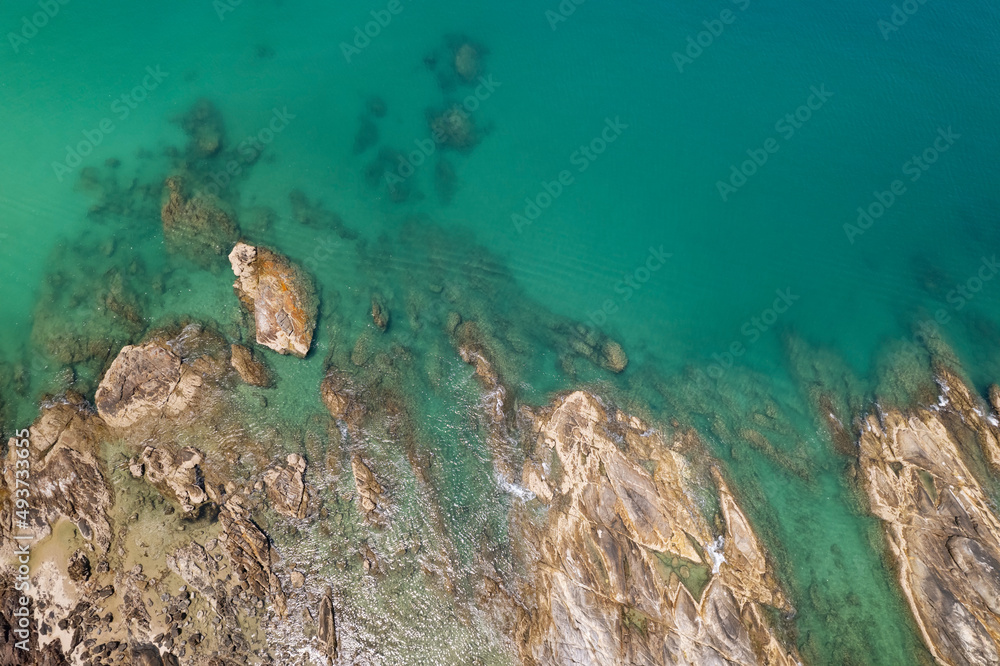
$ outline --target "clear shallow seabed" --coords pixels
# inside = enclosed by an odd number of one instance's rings
[[[957,5],[929,0],[885,39],[879,20],[892,20],[892,3],[860,0],[805,7],[755,0],[698,5],[587,1],[554,28],[545,14],[559,3],[450,4],[412,0],[349,62],[341,45],[387,4],[243,3],[223,13],[208,0],[162,6],[70,1],[25,43],[0,42],[0,322],[0,361],[9,377],[21,367],[22,390],[3,380],[4,431],[30,423],[41,394],[67,384],[66,373],[42,352],[34,328],[62,319],[68,335],[88,323],[69,292],[99,288],[117,278],[139,294],[150,322],[186,315],[227,324],[239,316],[226,262],[207,270],[166,254],[158,216],[88,215],[98,189],[80,180],[88,166],[126,188],[132,179],[158,187],[170,168],[163,150],[187,142],[175,119],[204,97],[222,112],[230,145],[268,126],[277,108],[289,121],[226,196],[238,204],[243,232],[310,268],[323,299],[316,346],[308,360],[270,357],[281,379],[262,417],[300,422],[321,411],[317,387],[327,358],[366,329],[368,297],[380,290],[401,322],[428,305],[407,301],[410,285],[461,280],[479,289],[478,319],[496,331],[513,331],[521,343],[515,362],[524,400],[541,404],[556,390],[590,384],[655,419],[694,424],[720,459],[778,564],[795,606],[799,648],[812,663],[910,664],[926,656],[883,558],[878,524],[858,508],[837,454],[816,413],[813,390],[836,391],[838,402],[861,411],[874,399],[906,404],[931,377],[925,359],[913,343],[915,325],[943,309],[950,320],[938,328],[979,390],[1000,378],[1000,278],[991,267],[1000,236],[997,91],[1000,87],[1000,8],[980,0]],[[440,481],[451,535],[458,546],[481,537],[503,542],[503,510],[513,499],[498,489],[485,448],[469,425],[477,388],[442,336],[415,334],[400,325],[396,341],[409,346],[428,372],[409,380],[422,439],[445,464]],[[488,48],[482,71],[493,83],[472,115],[484,138],[471,151],[446,153],[456,175],[455,195],[445,204],[435,189],[435,155],[405,182],[412,194],[401,204],[366,182],[365,171],[381,145],[409,152],[429,136],[425,112],[463,99],[473,88],[443,89],[423,59],[459,33]],[[618,377],[584,369],[571,379],[534,326],[552,316],[594,323],[625,346],[631,365]],[[343,240],[326,220],[309,226],[294,219],[288,196],[295,189],[339,216],[360,238]],[[367,99],[374,94],[386,101],[376,146],[356,155],[353,148]],[[82,164],[60,178],[52,166],[109,117],[113,126]],[[574,179],[528,226],[511,220],[565,169]],[[732,22],[679,71],[676,53],[726,9]],[[844,230],[898,178],[906,188],[860,236]],[[717,183],[768,145],[767,161],[723,200]],[[13,1],[0,8],[0,28],[17,33],[38,5]],[[149,67],[167,76],[127,113],[114,101],[143,83]],[[912,161],[944,133],[957,136],[914,182]],[[621,132],[593,162],[577,153],[611,123]],[[809,119],[782,123],[818,90]],[[246,210],[273,208],[273,222],[255,226]],[[659,269],[643,273],[651,252],[670,254]],[[773,449],[752,445],[747,429],[764,432]],[[772,318],[779,291],[791,305]],[[744,351],[726,368],[734,342]],[[78,367],[82,387],[94,380]]]

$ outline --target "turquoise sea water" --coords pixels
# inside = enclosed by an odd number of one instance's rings
[[[949,320],[939,328],[980,390],[1000,376],[1000,276],[990,267],[1000,239],[1000,109],[1000,8],[982,0],[957,5],[928,0],[886,37],[878,21],[892,21],[893,3],[863,0],[805,6],[756,0],[702,4],[585,2],[552,28],[559,3],[450,3],[400,0],[380,34],[348,58],[342,45],[391,3],[180,2],[167,6],[69,1],[28,40],[0,39],[0,315],[5,429],[30,422],[40,393],[68,383],[61,364],[39,350],[39,321],[67,318],[64,337],[89,324],[68,292],[107,282],[114,268],[140,300],[147,321],[185,315],[231,324],[239,314],[225,261],[208,271],[165,254],[158,214],[159,185],[169,172],[168,146],[183,148],[187,138],[175,119],[205,97],[223,114],[227,146],[267,128],[276,111],[288,120],[243,177],[223,191],[249,237],[273,246],[311,269],[323,301],[316,349],[307,361],[274,359],[282,390],[268,405],[273,415],[294,421],[320,410],[316,389],[327,356],[344,358],[365,327],[370,292],[383,293],[397,322],[431,321],[447,312],[410,294],[412,285],[463,281],[481,300],[466,306],[491,328],[518,337],[517,378],[526,400],[541,404],[551,392],[590,381],[664,422],[673,418],[700,427],[779,562],[779,574],[791,592],[800,649],[812,663],[911,663],[926,657],[881,557],[877,525],[856,507],[839,457],[817,418],[813,390],[835,393],[846,408],[862,408],[875,394],[905,400],[917,380],[885,371],[894,352],[906,358],[915,325],[943,309]],[[476,86],[443,85],[424,60],[434,52],[447,62],[449,39],[458,34],[486,48],[474,118],[482,140],[468,152],[437,150],[404,184],[411,196],[397,203],[382,182],[372,188],[364,174],[381,146],[409,153],[430,136],[426,114],[475,94]],[[454,465],[441,473],[457,504],[489,503],[490,465],[470,449],[466,407],[448,414],[451,392],[475,391],[447,344],[401,326],[395,341],[418,350],[438,392],[420,400],[425,434]],[[553,317],[592,323],[623,344],[632,362],[620,377],[584,369],[569,378],[539,326]],[[119,184],[109,198],[130,202],[129,183],[155,185],[151,208],[88,216],[101,190],[80,180],[88,166]],[[360,238],[342,239],[327,220],[310,225],[295,219],[289,197],[295,189],[340,217]],[[385,100],[376,144],[357,155],[356,136],[370,96]],[[35,2],[6,2],[0,10],[1,32],[22,35],[23,19],[41,11]],[[514,217],[564,172],[572,178],[530,224]],[[885,205],[894,180],[902,181],[888,209],[861,234],[845,231],[879,196]],[[764,163],[724,200],[718,184],[755,154]],[[52,167],[89,136],[101,140],[68,174]],[[442,154],[454,170],[453,197],[442,202],[434,176]],[[580,151],[603,134],[615,139],[591,159]],[[275,212],[269,227],[251,221],[262,206]],[[746,430],[762,432],[773,448],[751,445]],[[911,161],[929,148],[935,161],[924,170]],[[703,42],[679,67],[689,37]],[[88,369],[80,367],[76,378],[85,389]]]

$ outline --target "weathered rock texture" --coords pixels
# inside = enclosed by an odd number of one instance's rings
[[[285,596],[279,580],[272,570],[272,559],[277,556],[272,551],[270,539],[251,518],[242,496],[233,494],[222,506],[219,517],[223,530],[222,542],[231,562],[241,581],[245,584],[252,595],[261,600],[270,599],[281,616],[285,616],[287,610]]]
[[[201,453],[192,447],[186,447],[174,454],[162,449],[146,446],[140,456],[131,466],[134,476],[143,476],[166,496],[171,496],[178,502],[185,513],[192,513],[209,500],[205,488],[205,484],[199,466],[203,460]]]
[[[359,505],[367,520],[370,524],[377,525],[383,524],[385,519],[382,496],[383,489],[368,466],[364,463],[360,456],[356,455],[351,459],[351,465],[359,498]]]
[[[278,513],[289,517],[302,519],[307,516],[308,495],[304,478],[306,467],[306,462],[299,454],[290,454],[287,458],[287,465],[281,465],[270,468],[264,474],[264,479],[267,489],[267,493],[272,505]]]
[[[165,180],[165,198],[161,211],[161,216],[167,248],[173,251],[178,251],[197,261],[204,262],[207,258],[223,254],[238,238],[238,228],[236,223],[222,208],[217,198],[202,194],[188,197],[182,178],[173,175]]]
[[[171,419],[189,410],[202,384],[201,374],[192,366],[182,364],[182,358],[173,348],[169,341],[158,338],[141,345],[124,347],[112,363],[98,387],[95,397],[98,412],[107,424],[114,428],[125,428],[146,417],[162,414]]]
[[[963,382],[948,374],[940,380],[944,390],[942,405],[908,414],[895,411],[865,419],[860,440],[861,481],[876,516],[884,522],[889,550],[898,570],[900,584],[925,641],[935,658],[942,664],[1000,664],[1000,521],[970,466],[965,443],[971,430],[989,455],[988,442],[995,445],[997,432]]]
[[[81,397],[71,395],[64,399],[43,406],[41,414],[29,430],[31,510],[29,514],[30,529],[37,538],[49,534],[51,525],[62,516],[75,523],[83,537],[92,541],[102,553],[108,550],[113,532],[107,515],[114,499],[105,477],[106,468],[99,460],[99,442],[106,433],[106,426]],[[9,454],[0,495],[13,497],[17,487],[15,475],[18,437],[8,442]],[[5,502],[0,511],[0,534],[9,534],[14,527],[13,502]],[[12,540],[0,538],[3,548],[13,547]]]
[[[523,483],[549,506],[547,519],[540,525],[526,521],[526,540],[537,548],[539,562],[535,568],[533,605],[527,612],[527,627],[519,647],[524,663],[661,665],[666,664],[794,664],[799,660],[794,650],[779,643],[766,617],[765,607],[791,610],[768,568],[766,556],[751,527],[717,472],[716,476],[725,533],[716,535],[692,497],[688,485],[692,470],[683,455],[671,449],[659,434],[637,419],[605,406],[593,395],[577,391],[532,416],[538,439],[535,454],[525,465]]]
[[[253,247],[244,243],[237,243],[229,255],[229,259],[237,279],[234,288],[242,304],[254,315],[257,342],[283,354],[290,353],[299,357],[305,357],[311,345],[316,313],[314,299],[305,276],[284,257],[264,248]]]

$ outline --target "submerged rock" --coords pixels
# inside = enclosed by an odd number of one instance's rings
[[[349,426],[354,427],[358,426],[368,410],[365,405],[360,399],[360,393],[348,375],[334,368],[329,368],[321,384],[321,396],[324,404],[333,418],[347,422]]]
[[[972,433],[981,442],[996,442],[997,428],[986,420],[966,386],[953,375],[941,380],[947,399],[944,406],[907,413],[896,411],[866,418],[861,433],[859,459],[861,482],[875,515],[883,521],[889,549],[898,570],[899,583],[929,649],[941,664],[1000,664],[1000,523],[991,501],[970,466],[964,444]]]
[[[474,147],[480,140],[474,121],[461,105],[455,105],[442,112],[431,116],[429,123],[434,140],[443,146],[462,151],[467,151]]]
[[[210,157],[219,152],[222,147],[224,136],[224,128],[222,115],[209,99],[199,99],[186,114],[179,119],[179,123],[190,139],[188,150],[196,157]]]
[[[206,194],[197,194],[189,198],[186,193],[182,179],[176,175],[165,180],[165,199],[161,211],[161,217],[168,249],[186,254],[189,258],[204,263],[210,258],[221,254],[237,240],[238,227],[231,217],[222,209],[221,203],[216,197]]]
[[[251,349],[238,344],[231,344],[231,364],[244,382],[252,386],[269,387],[273,385],[273,377],[268,367],[262,360],[255,358]]]
[[[457,46],[454,51],[453,64],[456,73],[461,79],[467,83],[475,81],[480,74],[481,68],[481,63],[480,50],[468,41]]]
[[[386,330],[389,324],[390,314],[381,296],[376,294],[371,297],[371,310],[373,321],[378,329],[382,331]]]
[[[519,648],[524,663],[569,664],[795,664],[799,660],[794,648],[780,644],[764,608],[791,610],[768,568],[766,555],[720,475],[715,474],[726,532],[715,534],[689,488],[690,462],[665,444],[661,435],[636,418],[605,406],[593,395],[578,391],[531,416],[539,439],[535,456],[526,463],[523,483],[550,506],[541,524],[525,521],[524,537],[539,552],[529,592],[533,597]],[[558,460],[558,471],[545,471]]]
[[[302,456],[295,454],[289,454],[287,458],[287,465],[273,467],[265,472],[263,477],[267,489],[267,493],[272,505],[278,513],[289,517],[302,519],[307,516],[308,495],[304,478],[306,463]]]
[[[381,506],[383,490],[371,470],[357,454],[351,459],[351,465],[359,498],[359,505],[368,523],[374,525],[381,525],[385,522],[383,506]]]
[[[301,358],[305,357],[310,349],[316,317],[316,305],[309,280],[284,257],[264,248],[254,247],[241,242],[236,244],[228,256],[237,279],[234,288],[241,302],[254,316],[257,342],[283,354],[290,353]]]

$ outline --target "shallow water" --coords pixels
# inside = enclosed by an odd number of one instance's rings
[[[591,0],[553,28],[545,14],[558,3],[457,6],[429,0],[406,2],[368,46],[346,59],[341,46],[384,5],[267,2],[230,7],[202,0],[163,7],[69,2],[24,44],[0,43],[0,94],[5,122],[0,135],[0,361],[5,431],[31,421],[40,394],[69,386],[91,392],[104,367],[51,354],[77,335],[104,337],[110,354],[160,324],[183,316],[211,321],[232,338],[241,336],[240,312],[224,257],[207,269],[166,252],[158,215],[160,184],[171,168],[167,147],[183,150],[187,138],[175,120],[203,97],[221,110],[229,146],[268,127],[277,110],[288,122],[221,195],[238,213],[244,236],[278,249],[311,271],[322,303],[315,347],[308,360],[267,356],[280,379],[278,390],[244,392],[257,421],[302,425],[322,411],[317,388],[328,358],[343,366],[407,348],[413,360],[389,380],[405,391],[434,493],[411,487],[399,511],[417,516],[437,502],[459,562],[503,547],[507,494],[492,468],[482,426],[475,421],[479,390],[443,332],[452,308],[477,321],[509,351],[500,367],[523,401],[540,405],[554,391],[587,383],[661,423],[673,419],[698,427],[776,558],[794,604],[800,650],[812,663],[913,663],[925,654],[882,559],[878,525],[857,506],[845,470],[817,412],[816,394],[831,394],[847,420],[875,399],[902,404],[919,396],[930,377],[913,329],[942,309],[949,320],[938,328],[980,390],[1000,376],[1000,280],[991,264],[1000,233],[997,180],[1000,9],[986,2],[926,3],[885,40],[877,22],[892,15],[891,3],[863,0],[804,7],[753,0],[698,6],[644,2],[627,7]],[[487,49],[481,73],[490,80],[471,111],[482,140],[468,152],[439,149],[402,184],[409,198],[397,203],[382,181],[372,188],[364,173],[382,146],[409,153],[430,135],[425,115],[474,94],[476,87],[443,86],[424,58],[435,52],[446,61],[450,35],[465,35]],[[568,374],[556,329],[572,320],[596,326],[623,344],[632,362],[615,377],[578,360]],[[679,72],[673,56],[726,9],[733,21]],[[386,103],[374,146],[354,152],[367,100],[374,94]],[[110,290],[139,312],[138,324],[107,323],[95,290]],[[898,179],[904,188],[863,234],[844,230]],[[768,159],[723,201],[717,182],[764,149]],[[940,131],[957,136],[916,181],[911,157],[933,147]],[[385,299],[393,318],[387,336],[373,334],[368,313],[373,292]],[[15,33],[37,4],[12,1],[0,9],[0,26]],[[52,167],[89,136],[101,140],[68,174]],[[297,189],[320,209],[309,223],[297,218],[289,195]],[[547,186],[551,201],[529,225],[516,218]],[[578,150],[603,134],[614,139],[592,161]],[[166,74],[154,89],[135,94],[149,67]],[[807,121],[778,123],[816,95]],[[480,646],[482,660],[493,659],[489,641],[477,635],[453,638]],[[434,183],[442,156],[453,171],[454,183]],[[386,451],[384,464],[409,465],[404,453]],[[87,214],[104,192],[111,211]],[[147,198],[127,189],[133,181],[150,188]],[[358,238],[342,237],[332,213]],[[223,183],[222,165],[205,165]],[[131,94],[135,109],[114,102]]]

